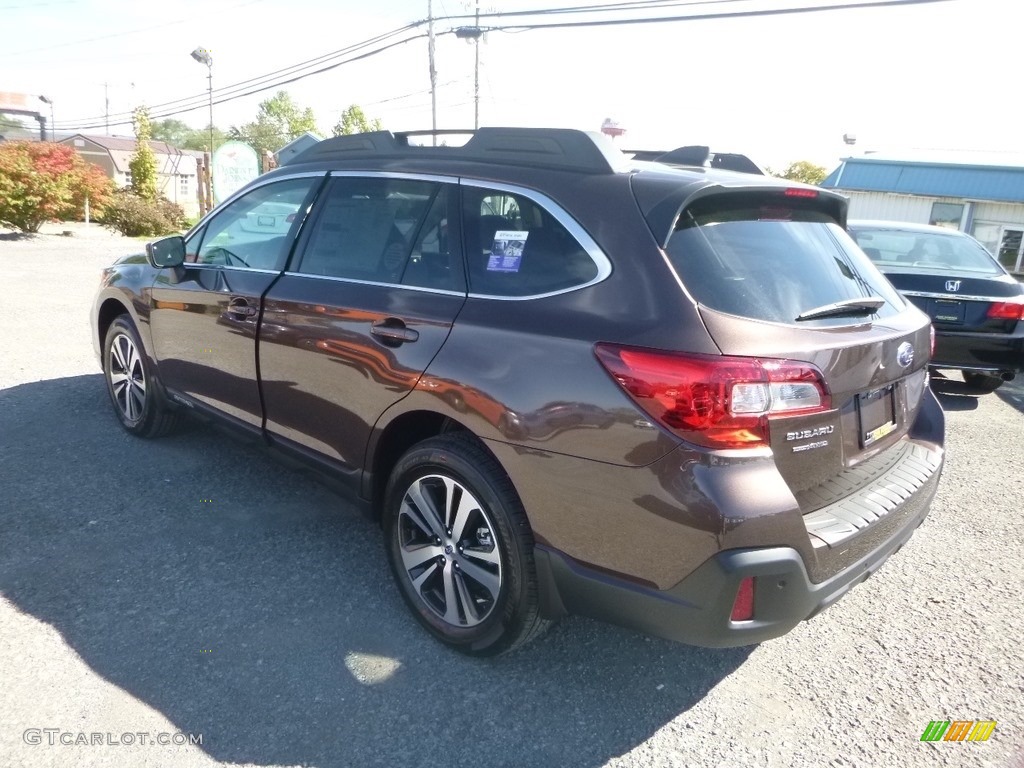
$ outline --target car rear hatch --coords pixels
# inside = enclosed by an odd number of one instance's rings
[[[619,353],[619,381],[647,380],[629,393],[647,409],[659,396],[660,421],[686,440],[706,447],[727,450],[770,449],[775,463],[805,515],[842,500],[879,473],[853,470],[878,464],[880,473],[890,470],[922,403],[930,348],[929,320],[904,300],[844,231],[846,200],[820,189],[748,183],[731,187],[707,184],[672,197],[661,178],[647,186],[641,173],[634,177],[634,193],[684,292],[694,304],[723,357],[695,361],[707,368],[691,376],[700,386],[681,397],[677,379],[670,393],[650,382],[669,376],[636,373],[640,368],[657,369],[658,363]],[[913,492],[913,483],[892,495],[899,502]],[[602,361],[614,370],[606,349]]]
[[[896,268],[886,270],[887,277],[901,293],[932,318],[937,330],[964,331],[983,333],[1012,333],[1024,312],[1024,288],[1010,275],[1000,275],[986,278],[968,275],[947,270],[935,275]]]

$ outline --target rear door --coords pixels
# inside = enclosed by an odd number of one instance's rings
[[[457,183],[398,174],[348,174],[331,177],[303,234],[293,263],[265,296],[259,346],[262,390],[266,413],[266,431],[273,440],[327,459],[343,471],[360,469],[371,429],[381,412],[410,392],[445,340],[466,296],[464,266],[458,242],[448,235],[459,230],[447,224],[458,220]]]
[[[771,411],[766,416],[775,463],[806,511],[832,500],[830,493],[806,494],[849,468],[881,452],[905,435],[916,417],[924,393],[930,338],[928,319],[904,301],[839,225],[834,200],[819,199],[813,190],[776,190],[710,193],[683,208],[665,248],[670,261],[694,301],[709,332],[724,355],[769,359],[768,367],[786,368],[788,360],[812,364],[821,374],[828,407]],[[788,395],[785,383],[771,391],[779,401]]]

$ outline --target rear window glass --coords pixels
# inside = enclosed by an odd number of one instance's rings
[[[815,327],[841,325],[894,315],[906,306],[893,287],[832,218],[800,202],[764,194],[705,198],[682,212],[667,246],[668,258],[688,290],[699,303],[716,310],[753,319]],[[850,310],[857,314],[831,315],[819,311],[830,304],[880,299],[884,302],[874,311]]]
[[[908,268],[913,271],[932,271],[942,273],[952,270],[991,275],[1003,273],[994,260],[982,246],[965,235],[888,229],[875,229],[857,227],[850,230],[857,243],[868,257],[882,268]]]

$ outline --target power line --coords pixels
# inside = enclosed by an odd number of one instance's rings
[[[786,15],[867,8],[920,5],[950,2],[957,0],[872,0],[868,2],[838,3],[839,4],[724,12],[655,17],[645,17],[625,19],[605,19],[601,20],[504,25],[496,25],[480,29],[484,32],[499,31],[527,31],[531,30],[582,27],[591,27],[708,20]],[[730,2],[733,0],[715,0],[715,2]]]
[[[279,73],[272,82],[265,81],[270,75],[255,80],[264,80],[263,83],[244,89],[238,84],[220,90],[219,95],[214,96],[213,103],[217,105],[283,86],[311,76],[331,70],[346,64],[365,59],[414,40],[426,37],[425,32],[395,41],[358,55],[351,55],[344,59],[313,70],[282,79]],[[189,112],[205,107],[208,102],[197,101],[197,96],[150,108],[150,119],[159,119]],[[61,125],[61,130],[89,130],[103,126],[106,122],[94,119],[90,122],[84,119],[69,127],[66,122]],[[130,113],[122,113],[112,117],[108,125],[114,126],[131,124]],[[278,71],[283,74],[289,69]]]
[[[255,77],[215,89],[214,93],[215,99],[221,99],[257,84],[266,83],[334,59],[339,58],[372,45],[392,38],[415,27],[416,23],[397,28],[332,52]],[[180,98],[149,106],[150,111],[159,111],[174,107],[180,108],[184,112],[207,104],[209,93],[205,92],[192,96]],[[97,116],[79,118],[68,122],[89,123],[105,120],[106,116]],[[109,117],[123,120],[131,116],[131,112],[120,112]]]
[[[351,54],[393,38],[427,24],[427,20],[420,20],[330,53],[219,89],[214,92],[214,104],[220,104],[275,88],[367,58],[420,38],[427,37],[427,33],[418,33],[356,55]],[[869,0],[865,2],[849,2],[781,8],[753,9],[653,17],[640,17],[495,25],[479,29],[486,31],[520,32],[543,29],[610,26],[773,16],[857,9],[931,4],[955,0]],[[555,15],[565,13],[587,14],[673,7],[718,6],[751,0],[625,0],[612,4],[540,9],[535,11],[496,12],[479,15],[490,18]],[[163,103],[150,108],[152,119],[159,119],[185,113],[207,106],[208,92]],[[105,125],[104,117],[95,117],[72,121],[61,121],[61,130],[88,130]],[[111,116],[110,125],[129,125],[131,112]],[[475,18],[475,14],[445,17],[434,20],[453,21],[468,18]],[[325,62],[332,62],[309,72],[305,70]],[[437,34],[456,34],[456,29],[452,28]]]

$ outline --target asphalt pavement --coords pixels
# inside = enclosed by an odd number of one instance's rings
[[[567,619],[530,646],[498,660],[471,660],[437,645],[413,622],[391,582],[379,530],[321,485],[209,427],[196,424],[162,441],[142,441],[123,434],[113,417],[89,338],[88,311],[101,267],[141,243],[77,226],[74,237],[0,238],[0,700],[0,768],[48,766],[581,766],[1024,766],[1024,575],[1024,385],[1016,382],[989,396],[971,397],[956,380],[936,383],[947,417],[949,462],[930,516],[903,551],[836,605],[783,638],[746,649],[711,650],[686,647],[580,618]],[[995,720],[996,728],[986,743],[920,741],[931,720]]]

